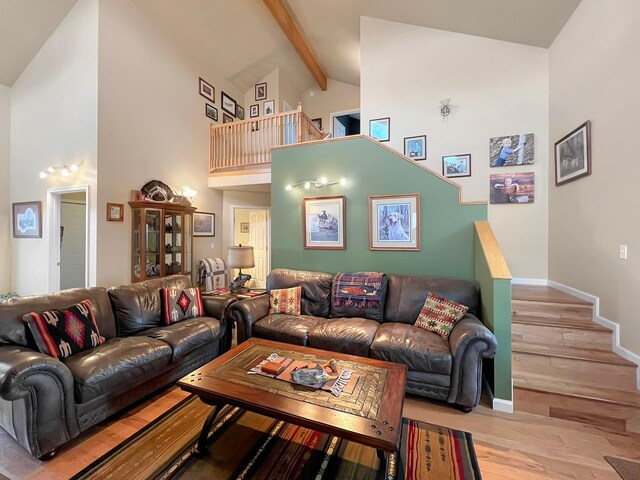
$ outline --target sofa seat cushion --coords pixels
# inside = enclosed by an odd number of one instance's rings
[[[283,314],[277,314],[264,317],[253,325],[253,336],[265,339],[304,346],[308,346],[308,341],[309,331],[311,330],[321,322],[325,321],[325,319],[318,317],[303,315],[296,316]]]
[[[171,347],[162,341],[150,338],[137,336],[111,339],[93,349],[81,352],[65,359],[63,363],[70,369],[75,381],[75,395],[77,403],[85,403],[104,394],[116,394],[127,390],[156,376],[170,363],[172,355]]]
[[[380,325],[377,321],[361,318],[335,318],[321,321],[309,331],[308,342],[309,347],[356,355],[365,357],[369,357],[369,348],[374,339],[377,330]]]
[[[452,356],[448,341],[434,333],[423,330],[411,325],[399,323],[385,323],[378,328],[373,342],[370,348],[371,357],[391,362],[402,363],[408,366],[409,370],[447,375],[451,375],[452,365]]]
[[[173,351],[173,361],[179,361],[198,348],[205,345],[213,343],[218,340],[223,336],[224,332],[219,320],[209,317],[196,317],[172,325],[153,328],[138,334],[138,336],[149,337],[163,342],[169,345]]]

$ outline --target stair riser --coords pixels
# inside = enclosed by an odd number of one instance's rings
[[[540,326],[512,323],[512,340],[516,342],[544,344],[573,346],[573,347],[597,349],[600,350],[611,351],[612,340],[612,336],[611,332],[592,331],[568,328],[545,326]]]
[[[513,352],[513,373],[516,377],[518,372],[525,372],[545,375],[554,380],[564,381],[597,387],[601,386],[633,392],[637,391],[635,366],[627,366],[615,365],[576,359],[545,356],[518,352]]]
[[[514,387],[514,410],[538,414],[550,417],[574,421],[612,429],[640,434],[640,408],[631,407],[592,400],[572,397],[550,393],[532,391]]]
[[[556,303],[528,301],[524,300],[512,300],[512,310],[514,315],[537,316],[558,319],[564,318],[591,321],[593,316],[593,307],[590,305],[576,305]]]

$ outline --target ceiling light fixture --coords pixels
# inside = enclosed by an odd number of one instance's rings
[[[318,179],[310,180],[305,180],[298,182],[294,184],[288,184],[284,187],[286,191],[290,191],[297,187],[302,186],[308,191],[312,186],[316,188],[320,188],[333,185],[339,184],[343,186],[347,185],[347,178],[342,178],[336,181],[330,181],[325,177],[319,177]]]
[[[78,171],[83,162],[75,162],[70,165],[56,166],[49,166],[44,170],[39,173],[39,179],[45,179],[54,174],[58,172],[60,176],[67,177],[74,173]]]

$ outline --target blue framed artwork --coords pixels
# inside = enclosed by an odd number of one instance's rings
[[[390,137],[390,120],[389,116],[384,118],[374,119],[370,120],[369,136],[381,142],[389,141]]]

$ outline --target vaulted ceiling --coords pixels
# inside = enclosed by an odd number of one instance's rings
[[[291,12],[304,33],[330,78],[357,85],[360,81],[360,50],[359,39],[360,17],[366,16],[542,47],[549,47],[581,0],[394,0],[326,0],[313,2],[308,0],[287,0]],[[220,70],[241,90],[246,90],[276,67],[301,91],[314,85],[313,79],[271,16],[261,0],[127,0],[135,3],[171,43],[194,61]],[[0,84],[11,86],[77,0],[0,0]]]

